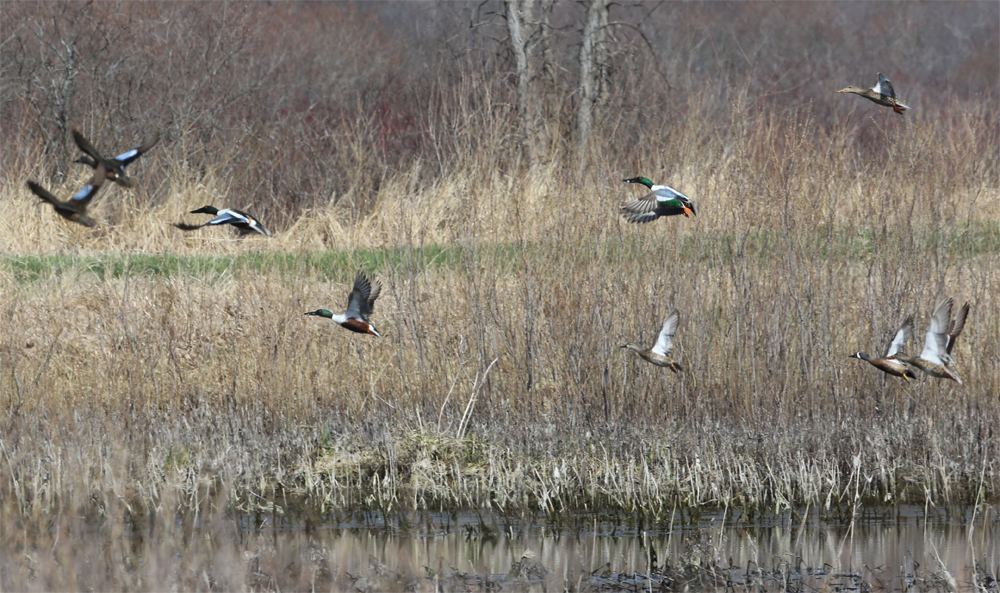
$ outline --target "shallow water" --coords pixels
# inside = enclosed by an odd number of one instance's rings
[[[973,519],[972,509],[948,510],[899,506],[859,512],[852,518],[820,516],[809,509],[751,518],[736,512],[717,511],[693,516],[667,512],[667,519],[643,526],[635,516],[579,513],[570,515],[516,517],[498,513],[417,513],[388,516],[365,514],[335,518],[315,528],[285,524],[272,527],[269,518],[241,516],[239,535],[251,585],[279,585],[290,570],[318,589],[389,591],[483,590],[545,591],[556,590],[802,590],[996,590],[1000,555],[1000,534],[996,507],[981,509]]]

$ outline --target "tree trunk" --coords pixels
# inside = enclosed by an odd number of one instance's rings
[[[531,36],[527,32],[528,25],[531,21],[532,0],[507,0],[505,4],[508,30],[515,59],[517,80],[517,107],[520,131],[520,141],[522,156],[530,162],[532,155],[533,144],[531,127],[533,122],[531,111],[532,102],[528,95],[530,91],[529,87],[532,77],[532,62],[530,54],[529,40]]]
[[[584,160],[602,90],[603,74],[606,49],[604,42],[606,32],[608,1],[604,0],[590,0],[583,29],[579,65],[578,111],[577,117],[580,157]]]

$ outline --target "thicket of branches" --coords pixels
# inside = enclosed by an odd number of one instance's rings
[[[0,175],[5,184],[22,185],[25,170],[62,178],[76,153],[69,131],[76,126],[110,151],[142,139],[155,127],[166,137],[148,187],[165,187],[170,175],[221,175],[230,191],[221,201],[238,206],[250,203],[280,226],[307,209],[344,201],[354,215],[369,213],[383,181],[421,161],[425,177],[461,171],[470,154],[489,149],[500,169],[511,170],[542,162],[588,164],[590,137],[600,148],[600,158],[642,165],[644,144],[664,144],[667,161],[675,132],[688,117],[711,121],[718,135],[730,133],[733,102],[774,113],[811,104],[818,138],[857,103],[832,92],[848,84],[872,85],[876,69],[885,72],[921,118],[931,121],[993,97],[998,85],[998,6],[994,3],[908,5],[884,3],[698,4],[514,1],[481,3],[317,4],[62,3],[6,4],[2,22],[0,144],[9,166]],[[870,139],[860,132],[860,151]]]

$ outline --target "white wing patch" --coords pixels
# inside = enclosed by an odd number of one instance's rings
[[[686,199],[690,199],[683,194],[672,188],[665,186],[661,186],[652,193],[655,195],[658,202],[666,202],[680,197]]]
[[[207,223],[207,225],[216,225],[230,223],[234,221],[241,222],[249,224],[250,223],[249,219],[230,209],[224,209],[219,211],[216,217]]]
[[[675,335],[679,319],[679,312],[675,311],[668,316],[663,325],[655,345],[650,351],[661,356],[667,356],[673,350],[673,339]]]

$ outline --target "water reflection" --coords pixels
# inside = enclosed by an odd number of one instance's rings
[[[555,517],[526,516],[515,519],[499,513],[412,513],[389,518],[375,514],[341,517],[312,530],[287,525],[252,527],[260,518],[242,517],[240,532],[251,585],[280,587],[283,581],[339,590],[512,590],[516,591],[581,590],[748,590],[820,589],[825,590],[997,590],[1000,543],[996,507],[988,507],[973,515],[971,509],[945,511],[901,506],[860,513],[853,520],[821,516],[807,509],[752,519],[737,512],[705,513],[694,517],[677,513],[644,526],[640,518],[578,514]]]

